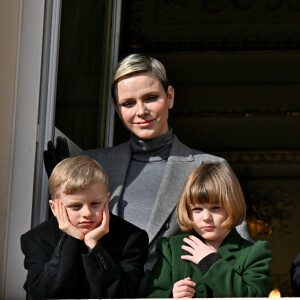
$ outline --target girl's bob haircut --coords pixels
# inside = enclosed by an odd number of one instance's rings
[[[97,162],[90,158],[86,156],[76,156],[74,157],[66,158],[56,165],[49,179],[48,184],[50,194],[53,200],[60,197],[60,192],[63,190],[67,194],[71,195],[76,193],[84,189],[88,186],[93,183],[99,183],[104,185],[107,190],[108,188],[108,178],[105,172],[101,166]]]
[[[242,223],[246,215],[246,206],[244,196],[239,182],[235,174],[226,162],[206,162],[201,165],[190,174],[182,190],[177,206],[177,219],[182,231],[189,231],[193,229],[193,223],[191,211],[191,205],[201,204],[206,203],[219,205],[227,211],[228,217],[221,226],[227,228],[232,228]]]

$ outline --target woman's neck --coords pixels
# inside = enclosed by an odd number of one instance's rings
[[[132,152],[132,157],[137,160],[148,161],[154,161],[168,158],[169,153],[173,140],[172,128],[169,131],[160,137],[148,140],[141,139],[136,136],[132,134],[130,140]]]

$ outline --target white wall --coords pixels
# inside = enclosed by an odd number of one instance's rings
[[[4,1],[0,0],[0,84],[0,142],[0,197],[0,299],[1,297],[1,287],[3,263],[5,230],[6,226],[6,217],[8,193],[9,182],[10,156],[12,139],[13,119],[14,95],[15,78],[16,58],[17,51],[18,29],[19,0]]]
[[[41,66],[42,46],[44,15],[44,1],[36,0],[21,0],[20,4],[17,59],[14,104],[13,128],[11,136],[12,138],[12,144],[9,163],[10,163],[9,185],[7,201],[7,220],[6,235],[4,251],[4,261],[2,281],[2,292],[0,296],[3,299],[25,299],[25,292],[23,286],[26,276],[26,272],[23,266],[23,256],[20,249],[20,235],[30,229],[34,175],[36,140],[37,134],[38,112]],[[1,14],[5,15],[7,12],[1,10]],[[1,8],[4,6],[1,1]]]

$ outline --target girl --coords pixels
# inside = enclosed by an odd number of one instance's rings
[[[178,222],[182,230],[186,232],[192,230],[191,234],[178,235],[168,239],[162,238],[157,245],[157,254],[158,258],[149,279],[147,293],[149,297],[154,298],[231,297],[263,297],[268,295],[270,266],[273,255],[267,241],[259,241],[253,243],[242,238],[234,228],[241,223],[245,217],[246,207],[243,193],[237,178],[232,170],[225,162],[208,162],[201,165],[191,173],[182,190],[177,207],[177,214]]]

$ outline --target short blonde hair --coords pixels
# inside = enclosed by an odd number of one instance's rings
[[[49,179],[48,184],[49,189],[52,200],[58,198],[62,187],[64,188],[64,192],[70,195],[74,194],[90,185],[90,184],[98,182],[104,185],[108,190],[108,178],[105,172],[101,166],[95,161],[86,156],[77,156],[75,157],[67,158],[60,162],[54,169]]]
[[[228,217],[222,225],[222,227],[228,228],[232,228],[242,223],[246,215],[246,206],[244,196],[239,182],[235,174],[228,164],[223,162],[206,162],[201,165],[190,174],[182,190],[177,206],[177,219],[182,231],[189,231],[193,229],[193,221],[191,215],[191,205],[206,203],[219,205],[227,211]]]
[[[116,91],[117,83],[122,79],[131,75],[135,74],[139,72],[151,72],[158,78],[167,94],[169,84],[168,81],[165,67],[163,65],[160,61],[154,58],[150,57],[140,54],[131,54],[126,57],[118,63],[112,76],[111,91],[112,97],[115,103],[117,103]]]

